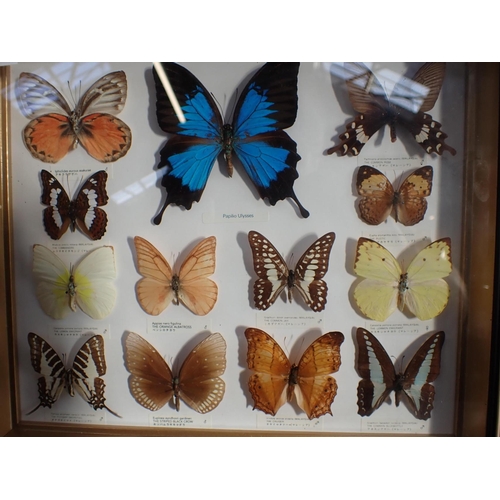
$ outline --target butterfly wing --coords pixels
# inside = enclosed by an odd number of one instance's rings
[[[362,416],[368,416],[381,406],[383,402],[387,399],[391,391],[395,389],[396,380],[397,378],[393,363],[384,348],[372,333],[362,328],[358,328],[356,334],[358,349],[358,353],[356,369],[362,378],[358,385],[357,393],[358,395],[358,414]]]
[[[110,314],[114,306],[116,298],[116,290],[112,281],[116,278],[116,271],[113,246],[103,246],[88,253],[74,270],[74,282],[76,286],[76,302],[83,312],[94,319],[102,319]]]
[[[158,167],[168,166],[167,171],[162,180],[162,185],[166,188],[167,198],[161,211],[154,220],[155,224],[160,224],[163,213],[167,206],[172,203],[183,206],[189,210],[194,202],[199,201],[216,158],[222,150],[222,118],[211,95],[199,80],[187,69],[175,63],[161,63],[185,117],[186,123],[180,123],[178,118],[155,69],[153,71],[156,89],[157,105],[157,117],[160,128],[165,132],[176,135],[170,138],[160,154],[161,158]]]
[[[286,263],[271,242],[261,234],[255,231],[251,231],[247,234],[253,257],[254,269],[258,277],[254,284],[254,302],[257,309],[264,310],[268,309],[276,300],[287,284],[289,271]]]
[[[248,368],[254,372],[250,377],[249,382],[249,389],[254,401],[254,407],[268,414],[275,415],[279,409],[287,401],[287,392],[288,380],[291,369],[291,365],[286,355],[276,341],[265,332],[256,328],[248,328],[245,332],[248,344],[247,360]]]
[[[300,258],[296,266],[294,276],[294,286],[299,292],[305,301],[313,311],[318,312],[324,310],[327,300],[327,294],[328,288],[326,283],[322,279],[328,270],[330,254],[335,238],[335,233],[331,232],[324,235],[313,243]]]
[[[41,306],[45,313],[55,319],[60,319],[66,316],[71,310],[68,289],[70,281],[70,273],[68,269],[61,259],[51,251],[45,247],[37,244],[33,248],[33,271],[36,282],[36,295]]]
[[[396,220],[407,226],[411,226],[421,221],[424,217],[427,207],[427,202],[425,198],[431,194],[433,175],[433,170],[431,166],[425,166],[416,170],[405,179],[398,192],[395,205],[396,211]]]
[[[356,185],[358,193],[362,198],[359,203],[359,209],[361,218],[367,223],[373,225],[378,225],[386,220],[392,211],[395,194],[392,184],[383,173],[370,166],[364,165],[359,168],[357,175]]]
[[[406,397],[412,412],[416,417],[422,420],[426,420],[430,418],[435,394],[435,390],[431,383],[436,380],[440,372],[440,366],[441,352],[445,337],[445,333],[441,330],[428,338],[418,350],[411,360],[406,369],[402,381],[402,390]]]
[[[180,287],[178,297],[194,314],[201,315],[205,315],[212,310],[217,300],[218,294],[218,288],[215,282],[207,278],[215,272],[215,262],[216,238],[212,236],[205,239],[196,246],[190,253],[182,265],[179,272],[179,279]]]
[[[129,381],[129,386],[132,394],[135,400],[144,407],[152,411],[156,411],[163,407],[174,395],[172,372],[163,358],[150,343],[137,334],[129,332],[125,339],[125,361],[127,369],[131,374]]]
[[[177,301],[174,291],[172,287],[173,273],[171,267],[163,256],[153,245],[143,238],[137,236],[133,239],[136,250],[138,270],[143,277],[136,285],[136,292],[139,303],[144,310],[149,314],[156,315],[160,314],[173,300]]]
[[[40,374],[38,381],[39,405],[27,414],[28,415],[36,411],[40,406],[50,408],[56,402],[67,383],[68,374],[61,359],[49,343],[35,333],[30,332],[28,335],[28,340],[30,348],[30,355],[31,363],[36,373]]]
[[[368,317],[377,321],[385,321],[394,311],[398,305],[399,283],[402,272],[399,264],[389,251],[375,241],[365,238],[359,238],[357,246],[354,270],[357,275],[365,279],[358,284],[354,291],[354,298],[361,311]]]
[[[337,384],[331,374],[338,371],[341,363],[340,346],[344,340],[343,334],[339,332],[331,332],[325,334],[313,342],[305,351],[298,365],[297,380],[295,391],[299,407],[305,411],[309,419],[317,418],[327,413],[332,414],[330,407],[337,393]]]
[[[47,233],[52,239],[56,240],[60,239],[67,230],[70,225],[74,223],[72,219],[72,209],[71,200],[61,184],[52,174],[45,170],[41,170],[42,190],[42,195],[41,202],[48,206],[43,213],[43,220],[45,229]]]
[[[410,264],[407,271],[406,290],[403,291],[400,302],[401,310],[405,303],[412,313],[422,320],[427,320],[435,317],[441,313],[447,305],[449,297],[449,286],[442,278],[446,277],[452,272],[451,249],[451,238],[443,238],[432,243],[419,252]]]
[[[117,417],[122,418],[106,406],[104,393],[105,385],[104,381],[101,377],[106,374],[106,367],[104,347],[104,338],[100,335],[95,335],[88,339],[78,351],[75,357],[71,371],[71,379],[74,388],[81,396],[94,410],[105,409]]]
[[[299,63],[266,63],[250,80],[244,89],[238,101],[233,117],[233,147],[244,168],[263,199],[267,198],[273,207],[277,201],[290,197],[296,202],[303,218],[310,215],[299,202],[293,190],[294,181],[299,177],[296,168],[300,157],[297,153],[297,145],[283,129],[291,127],[296,120],[298,99],[297,92],[297,83]]]
[[[225,390],[225,383],[220,377],[224,373],[226,366],[226,342],[220,333],[214,333],[201,342],[189,353],[182,366],[179,373],[179,397],[194,410],[203,414],[211,411],[217,407],[223,398]]]

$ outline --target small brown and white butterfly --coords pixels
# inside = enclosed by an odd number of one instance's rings
[[[70,369],[66,368],[61,358],[46,340],[34,333],[29,332],[28,339],[30,349],[31,363],[36,373],[40,374],[38,381],[38,390],[40,402],[38,406],[28,413],[28,415],[34,412],[41,407],[51,408],[58,399],[65,387],[73,398],[75,389],[81,396],[94,410],[105,409],[117,417],[121,417],[106,406],[104,394],[105,384],[101,377],[106,374],[106,366],[104,350],[104,341],[102,335],[95,335],[88,339],[78,351]]]
[[[292,289],[297,290],[309,307],[316,312],[322,311],[326,305],[328,288],[326,282],[322,279],[328,270],[331,249],[335,239],[335,233],[331,232],[327,233],[314,242],[304,253],[298,261],[294,270],[289,269],[285,261],[270,241],[261,234],[255,231],[249,231],[248,238],[253,257],[254,269],[258,277],[254,284],[254,299],[255,307],[260,310],[266,310],[273,304],[284,289],[288,286],[288,298],[291,303]]]
[[[216,239],[213,235],[201,241],[189,254],[182,264],[178,273],[174,273],[170,265],[160,252],[149,242],[143,238],[136,236],[134,240],[137,256],[138,271],[144,277],[136,284],[136,295],[141,306],[148,314],[158,315],[172,302],[177,305],[181,302],[196,315],[205,315],[214,308],[218,295],[218,285],[207,277],[215,272],[215,261]]]
[[[106,188],[106,181],[108,176],[105,171],[99,171],[91,175],[84,183],[72,201],[60,182],[49,171],[41,170],[42,188],[42,203],[49,206],[43,211],[43,220],[46,232],[54,240],[60,239],[69,227],[73,232],[77,226],[91,240],[99,240],[105,235],[107,223],[107,213],[98,207],[107,205],[108,199]]]
[[[362,198],[359,203],[360,216],[367,224],[377,225],[385,221],[394,209],[395,220],[406,226],[415,225],[423,219],[427,208],[427,202],[425,198],[431,195],[433,175],[433,170],[431,166],[424,166],[411,173],[402,183],[399,190],[395,191],[391,183],[383,173],[373,167],[365,165],[359,168],[357,175],[356,185],[358,193]]]
[[[203,414],[214,410],[222,400],[225,392],[225,383],[220,377],[224,373],[226,366],[226,342],[220,333],[213,333],[195,346],[184,361],[179,371],[174,375],[172,371],[163,358],[153,346],[138,334],[129,331],[125,339],[125,358],[126,366],[131,375],[129,379],[129,385],[132,395],[139,404],[152,411],[157,411],[173,398],[175,407],[179,412],[181,399],[194,410]]]
[[[291,402],[295,393],[298,405],[307,415],[309,419],[317,418],[328,413],[332,414],[330,407],[333,402],[337,392],[337,382],[330,374],[337,372],[341,364],[340,348],[345,336],[339,332],[329,332],[316,339],[305,351],[297,365],[291,363],[279,344],[267,333],[257,328],[249,328],[244,332],[248,342],[247,362],[249,369],[254,372],[249,378],[249,389],[257,409],[274,416],[287,400]]]

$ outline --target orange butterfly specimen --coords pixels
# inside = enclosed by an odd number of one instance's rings
[[[399,190],[395,191],[391,183],[384,174],[372,167],[366,165],[359,168],[356,183],[358,193],[362,198],[359,203],[360,216],[367,224],[377,225],[385,221],[394,209],[396,220],[407,226],[415,225],[423,219],[427,208],[427,202],[425,198],[431,194],[433,175],[433,170],[431,166],[424,166],[411,173],[403,182]]]
[[[22,113],[31,120],[25,128],[23,134],[25,144],[33,157],[48,163],[56,163],[80,143],[87,153],[100,162],[113,162],[123,157],[130,149],[132,138],[131,130],[124,122],[109,113],[118,114],[124,107],[127,95],[127,81],[124,71],[116,71],[103,76],[86,91],[73,110],[60,92],[50,83],[36,74],[22,72],[16,84],[16,95]]]
[[[224,373],[226,366],[226,342],[220,333],[212,334],[198,344],[188,355],[177,374],[173,375],[172,371],[163,358],[153,346],[136,333],[129,332],[125,340],[125,358],[126,366],[131,375],[129,379],[129,385],[132,395],[139,404],[152,411],[157,411],[173,398],[176,409],[180,410],[180,398],[194,410],[203,414],[213,410],[220,404],[225,392],[225,383],[220,377]]]
[[[331,374],[338,371],[341,364],[340,346],[344,340],[344,335],[339,332],[329,332],[315,340],[306,350],[297,365],[291,364],[284,352],[275,340],[265,332],[256,328],[249,328],[244,332],[248,342],[247,364],[250,370],[254,371],[249,380],[249,389],[254,401],[254,407],[268,414],[275,415],[279,409],[287,400],[291,402],[294,392],[299,406],[306,414],[309,419],[317,418],[327,413],[332,414],[330,407],[337,393],[337,384]]]
[[[136,284],[136,295],[141,306],[148,314],[158,315],[172,302],[177,305],[181,302],[196,315],[205,315],[213,309],[218,297],[218,286],[207,277],[215,273],[215,261],[216,239],[213,235],[200,242],[190,253],[181,266],[178,274],[174,274],[171,267],[163,256],[153,245],[143,238],[136,236],[134,240],[137,256],[138,271],[144,277]]]

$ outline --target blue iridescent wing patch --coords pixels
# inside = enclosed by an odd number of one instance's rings
[[[224,124],[220,113],[211,95],[199,80],[187,69],[175,63],[162,63],[171,85],[186,119],[185,123],[180,123],[155,70],[153,72],[156,86],[158,123],[164,132],[172,135],[161,151],[158,168],[168,166],[161,184],[167,189],[167,199],[153,223],[160,224],[163,213],[169,204],[178,204],[189,210],[194,202],[200,200],[214,163],[220,153],[224,153],[228,168],[228,175],[232,175],[233,165],[233,152],[238,158],[263,199],[267,198],[272,206],[278,201],[289,197],[295,201],[303,218],[310,214],[299,202],[293,190],[293,183],[298,177],[296,167],[300,157],[297,153],[297,144],[282,130],[293,125],[297,112],[297,79],[299,63],[267,63],[252,77],[244,89],[236,106],[232,124]]]

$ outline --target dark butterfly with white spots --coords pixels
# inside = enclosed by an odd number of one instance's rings
[[[433,334],[422,344],[410,361],[403,373],[396,373],[394,365],[386,351],[373,334],[362,328],[358,328],[356,335],[358,347],[357,370],[362,378],[358,385],[358,414],[362,416],[369,416],[376,410],[388,399],[391,392],[395,392],[396,407],[403,396],[413,416],[421,420],[427,420],[431,415],[435,393],[435,388],[431,383],[435,381],[440,372],[441,351],[445,338],[445,333],[441,331]]]
[[[156,87],[158,124],[163,131],[172,135],[161,151],[158,168],[168,166],[162,182],[168,194],[163,207],[154,220],[154,224],[160,224],[164,210],[172,203],[191,209],[192,203],[200,200],[214,163],[220,153],[224,153],[230,177],[233,170],[233,153],[238,158],[262,198],[267,198],[272,206],[288,197],[295,201],[303,217],[308,217],[309,213],[299,202],[293,190],[294,181],[298,178],[296,167],[300,157],[297,153],[297,145],[283,129],[291,127],[295,121],[297,112],[297,82],[299,63],[267,63],[256,72],[242,91],[235,108],[232,124],[225,124],[212,96],[198,79],[187,69],[175,63],[161,63],[185,117],[186,123],[180,122],[155,69],[153,71]]]
[[[125,339],[125,358],[126,366],[131,375],[129,379],[129,386],[134,399],[141,405],[151,411],[156,411],[160,409],[173,398],[176,409],[179,412],[181,399],[194,410],[203,414],[214,410],[222,401],[225,391],[225,383],[220,377],[224,373],[226,366],[226,342],[220,333],[215,333],[210,335],[194,347],[182,364],[181,368],[174,375],[164,359],[152,345],[136,333],[129,332]]]
[[[49,171],[41,170],[42,188],[42,203],[49,206],[43,211],[43,220],[46,232],[54,240],[59,240],[69,227],[73,232],[77,226],[91,240],[100,240],[106,232],[107,220],[107,213],[98,207],[107,205],[108,199],[106,188],[107,174],[104,170],[96,172],[87,179],[79,190],[74,200],[71,200],[60,182]]]
[[[433,175],[433,170],[431,166],[425,166],[416,170],[405,178],[398,190],[395,190],[392,184],[384,174],[371,166],[364,165],[359,168],[356,183],[358,193],[362,198],[359,203],[360,216],[367,224],[377,225],[385,221],[394,210],[396,221],[408,226],[415,225],[423,219],[427,208],[427,202],[425,198],[431,195]]]
[[[434,107],[442,86],[445,74],[445,63],[433,63],[423,64],[411,80],[404,78],[397,83],[389,97],[385,92],[384,87],[367,67],[358,63],[346,63],[345,68],[352,76],[346,80],[349,98],[355,111],[359,113],[346,127],[346,131],[339,136],[341,143],[327,150],[327,154],[338,152],[342,155],[358,155],[365,144],[382,127],[389,124],[392,143],[396,141],[396,126],[401,125],[409,131],[421,147],[429,154],[434,153],[441,155],[447,150],[454,156],[456,151],[445,143],[447,136],[441,129],[441,124],[426,113]]]
[[[106,406],[104,394],[105,384],[101,377],[106,374],[106,366],[104,350],[104,341],[102,335],[95,335],[88,339],[78,351],[70,369],[66,369],[61,358],[45,339],[30,331],[28,338],[30,349],[31,363],[36,373],[40,374],[38,381],[38,390],[40,402],[38,406],[28,413],[28,415],[34,412],[41,407],[51,408],[58,399],[65,387],[73,398],[75,389],[81,396],[94,410],[105,409],[117,417],[122,418]]]
[[[289,269],[285,261],[270,241],[261,234],[255,231],[249,231],[248,238],[253,257],[254,269],[258,277],[254,285],[254,302],[257,309],[266,310],[273,304],[284,289],[288,286],[288,298],[291,303],[292,289],[297,290],[309,307],[316,312],[322,311],[326,305],[328,288],[326,282],[322,279],[328,270],[330,254],[335,238],[335,233],[331,232],[327,233],[314,242],[299,259],[294,270]]]

